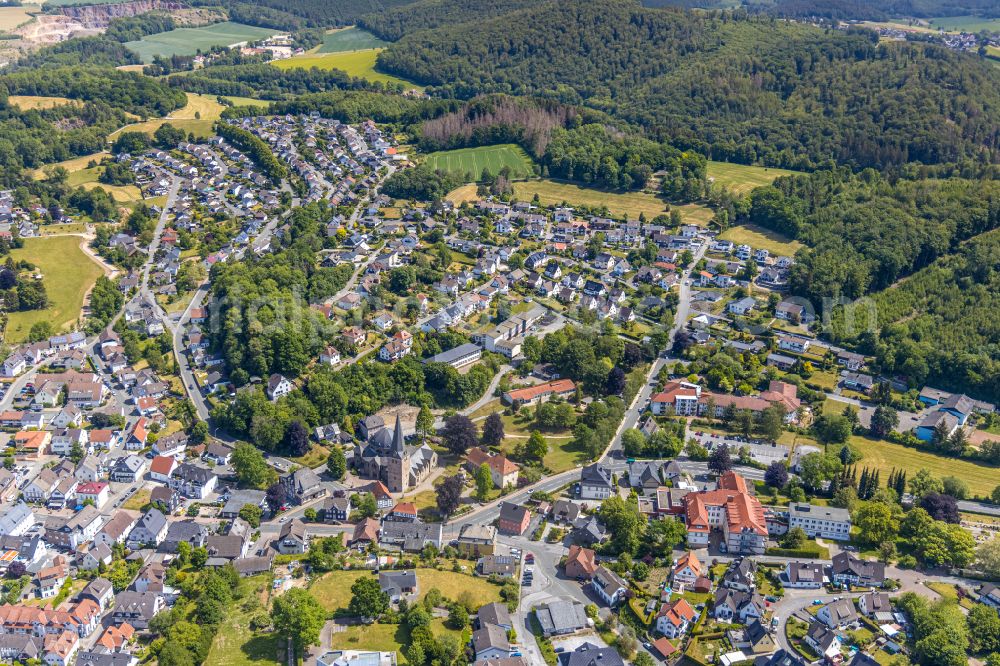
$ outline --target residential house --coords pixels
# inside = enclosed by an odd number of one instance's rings
[[[284,523],[280,531],[276,544],[276,550],[282,554],[302,554],[307,552],[309,544],[309,537],[307,528],[305,523],[296,518]]]
[[[498,522],[498,528],[500,532],[505,534],[522,535],[527,529],[531,520],[531,515],[526,507],[506,502],[502,502],[500,506],[500,512]]]
[[[625,599],[628,593],[628,587],[627,583],[612,571],[600,564],[595,571],[591,579],[591,587],[600,599],[601,599],[610,607],[615,607]]]
[[[881,586],[885,580],[885,564],[875,561],[861,560],[849,552],[841,552],[833,557],[831,570],[833,582],[843,585],[872,586]]]
[[[615,490],[610,470],[596,463],[584,467],[581,472],[579,498],[587,500],[602,500],[611,496]]]
[[[668,638],[678,638],[686,633],[697,617],[697,613],[686,599],[680,598],[674,601],[662,604],[657,614],[654,625],[659,632]]]

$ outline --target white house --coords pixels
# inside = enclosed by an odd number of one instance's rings
[[[616,574],[603,566],[599,566],[595,572],[591,580],[591,586],[594,591],[609,607],[613,607],[617,605],[625,599],[628,588],[627,584]]]

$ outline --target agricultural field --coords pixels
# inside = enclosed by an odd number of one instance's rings
[[[417,84],[391,75],[376,71],[375,68],[377,55],[383,49],[375,48],[361,50],[321,54],[308,54],[287,59],[274,61],[272,65],[284,70],[299,68],[310,69],[314,67],[321,69],[339,69],[354,77],[360,78],[373,82],[381,82],[385,84],[400,84],[408,88],[421,88]]]
[[[109,136],[109,141],[113,142],[117,134],[123,131],[137,131],[152,134],[162,125],[166,123],[200,137],[209,137],[213,135],[212,125],[219,118],[224,107],[217,101],[214,95],[203,95],[195,93],[187,93],[188,102],[186,106],[173,112],[164,118],[159,118],[127,125],[117,130]]]
[[[597,208],[605,206],[612,215],[636,220],[641,212],[649,219],[669,212],[669,207],[666,201],[657,195],[644,191],[628,192],[609,191],[585,187],[569,182],[546,179],[513,183],[515,195],[519,199],[530,200],[537,194],[542,205],[558,205],[565,202],[571,206],[579,205]],[[707,220],[711,218],[711,211],[695,204],[679,207],[685,223],[699,224],[701,219]]]
[[[232,22],[223,22],[196,28],[180,28],[147,36],[140,40],[126,43],[125,46],[134,51],[142,58],[143,62],[151,62],[155,56],[192,55],[201,50],[207,50],[215,46],[227,46],[238,43],[259,40],[278,33],[278,31]]]
[[[270,104],[269,100],[256,99],[247,97],[231,96],[225,96],[224,98],[236,106],[249,106],[265,108]]]
[[[509,167],[513,178],[524,178],[532,175],[532,161],[522,148],[514,144],[502,144],[497,145],[436,152],[426,155],[426,162],[432,169],[453,173],[471,175],[473,180],[478,180],[483,171],[487,170],[493,174],[499,173],[502,168]]]
[[[73,104],[80,104],[79,101],[63,97],[37,96],[25,96],[13,95],[8,97],[9,104],[23,110],[34,110],[38,109],[42,110],[49,109],[59,106]]]
[[[718,184],[723,186],[739,196],[748,193],[753,189],[757,187],[771,184],[777,177],[797,174],[797,172],[775,168],[743,165],[723,162],[708,161],[707,170],[708,177]]]
[[[24,247],[11,250],[10,257],[16,261],[26,260],[34,264],[43,274],[50,305],[46,309],[10,313],[5,338],[6,343],[21,342],[26,338],[33,324],[40,321],[49,321],[57,331],[77,321],[80,316],[86,294],[103,272],[103,268],[79,247],[83,239],[77,236],[55,236],[24,239]]]
[[[325,34],[323,43],[311,52],[315,53],[336,53],[386,47],[389,44],[367,31],[353,26],[346,28],[330,30]]]
[[[780,234],[749,223],[727,229],[719,235],[719,239],[732,241],[736,244],[746,244],[756,249],[762,248],[767,250],[773,255],[793,256],[803,246],[801,242],[789,239]]]
[[[26,7],[24,6],[6,6],[0,8],[0,32],[10,32],[27,22],[33,20],[33,15],[28,11],[38,11],[39,7],[35,6]]]
[[[933,28],[948,31],[977,33],[983,31],[987,31],[1000,32],[1000,18],[987,18],[976,16],[955,16],[953,17],[940,17],[929,19],[929,23]]]

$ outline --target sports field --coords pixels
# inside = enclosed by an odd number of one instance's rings
[[[147,63],[152,61],[154,56],[193,55],[199,50],[206,50],[214,46],[227,46],[243,42],[259,40],[278,33],[278,31],[232,22],[224,22],[196,28],[182,28],[146,36],[141,40],[128,42],[124,45],[134,51]]]
[[[349,28],[335,29],[330,31],[325,34],[323,43],[312,52],[316,53],[335,53],[385,47],[389,44],[371,33],[356,27],[347,27]]]
[[[7,343],[21,342],[26,338],[32,325],[39,321],[49,321],[57,331],[77,321],[80,316],[85,295],[103,271],[101,267],[79,247],[84,238],[76,236],[53,236],[24,239],[24,247],[11,250],[10,257],[16,261],[26,260],[34,264],[42,273],[49,300],[49,307],[42,310],[9,313],[9,319],[5,337]]]
[[[771,184],[779,176],[793,175],[798,172],[782,169],[743,165],[723,162],[709,161],[707,167],[707,176],[717,184],[724,186],[735,194],[742,195],[757,187]]]
[[[387,84],[400,84],[408,88],[421,88],[417,84],[391,75],[376,71],[375,67],[377,55],[383,49],[377,48],[359,50],[334,53],[320,53],[304,55],[282,60],[274,61],[273,65],[284,70],[299,68],[310,69],[314,67],[321,69],[339,69],[352,76],[374,82],[381,82]]]
[[[987,18],[967,15],[963,16],[943,17],[933,18],[928,21],[933,28],[942,29],[947,31],[977,33],[983,31],[987,31],[1000,32],[1000,18]]]
[[[731,241],[738,245],[745,244],[757,249],[766,249],[773,255],[780,255],[791,256],[804,245],[801,242],[789,239],[781,234],[750,224],[745,224],[727,229],[719,235],[719,239]]]
[[[434,169],[454,173],[471,175],[470,180],[478,180],[484,169],[495,175],[504,167],[510,167],[513,178],[524,178],[532,175],[532,161],[522,148],[514,144],[502,144],[497,145],[436,152],[426,155],[426,163]]]
[[[188,103],[183,107],[162,118],[130,124],[118,129],[109,136],[109,141],[113,142],[118,133],[125,131],[136,131],[152,134],[163,124],[168,123],[187,132],[191,132],[200,137],[210,137],[213,133],[212,128],[214,121],[218,119],[224,107],[218,103],[214,95],[203,95],[195,93],[187,93]]]

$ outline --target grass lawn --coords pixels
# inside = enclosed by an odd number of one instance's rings
[[[548,445],[548,452],[544,458],[543,465],[553,473],[558,473],[591,462],[586,453],[574,447],[572,443],[572,435],[570,431],[548,432],[541,430]],[[533,421],[527,420],[521,415],[508,416],[502,415],[506,438],[501,447],[508,455],[518,444],[526,442],[532,431],[538,430]]]
[[[791,240],[780,234],[751,224],[746,224],[729,228],[719,235],[719,239],[732,241],[737,244],[746,244],[756,249],[765,248],[773,255],[780,255],[791,256],[804,245],[800,242]]]
[[[200,137],[209,137],[213,135],[212,124],[219,118],[224,107],[216,101],[215,96],[192,93],[187,93],[188,102],[186,106],[173,112],[166,117],[130,124],[118,129],[109,136],[109,141],[113,141],[116,135],[123,131],[136,131],[152,134],[162,125],[168,123],[177,128]]]
[[[139,54],[145,64],[151,62],[156,55],[167,57],[174,55],[194,55],[199,49],[206,50],[214,46],[227,46],[241,42],[260,40],[278,33],[274,30],[232,22],[223,22],[195,28],[180,28],[165,32],[146,36],[137,41],[128,42],[124,45]]]
[[[364,79],[373,82],[380,82],[388,84],[400,84],[407,88],[421,88],[417,84],[392,75],[376,71],[375,67],[378,53],[383,49],[377,48],[370,48],[361,50],[333,53],[326,53],[308,54],[287,59],[279,60],[272,63],[275,67],[284,70],[299,68],[310,69],[314,67],[325,70],[334,69],[339,69],[352,76]]]
[[[942,456],[928,451],[906,447],[893,443],[860,436],[851,436],[850,443],[861,451],[863,458],[860,464],[881,469],[883,479],[893,468],[905,470],[910,479],[922,468],[930,469],[936,477],[949,476],[956,476],[966,481],[972,493],[982,496],[988,496],[997,485],[1000,474],[1000,468],[976,463],[970,461]]]
[[[681,215],[682,223],[703,227],[707,226],[715,214],[712,210],[702,205],[692,203],[678,206],[673,206],[673,209],[678,211]]]
[[[779,176],[792,175],[797,172],[783,169],[736,164],[723,162],[709,161],[707,167],[708,177],[716,183],[724,186],[737,195],[743,195],[760,186],[769,185]]]
[[[74,223],[43,225],[39,226],[39,235],[46,236],[58,234],[84,234],[86,231],[86,224],[82,222],[74,222]]]
[[[309,590],[323,606],[326,610],[331,611],[347,607],[351,598],[351,586],[359,578],[363,576],[371,576],[372,572],[365,570],[340,570],[327,573],[317,580],[310,586]]]
[[[23,110],[50,109],[59,106],[73,104],[80,104],[79,100],[75,100],[64,97],[48,96],[29,96],[11,95],[8,99],[11,105]],[[4,16],[0,12],[0,22],[1,24]],[[10,8],[0,7],[1,10]]]
[[[227,612],[226,620],[221,623],[205,662],[222,666],[259,666],[278,665],[283,654],[283,641],[279,642],[276,634],[270,633],[258,634],[249,629],[249,614],[241,610],[238,604]],[[269,573],[240,580],[240,584],[245,590],[245,597],[252,595],[265,596],[269,590],[272,578]]]
[[[959,605],[967,609],[971,609],[975,605],[972,599],[965,597],[959,600],[957,591],[954,585],[947,583],[926,581],[924,585],[936,592],[943,598],[951,600],[958,600]]]
[[[140,510],[149,503],[151,495],[151,490],[144,488],[139,488],[122,506],[123,509],[132,510]]]
[[[467,592],[471,594],[475,606],[479,606],[494,602],[500,601],[500,587],[489,582],[484,578],[473,577],[467,574],[450,571],[440,571],[433,569],[417,569],[417,574],[420,598],[422,599],[430,589],[435,588],[441,591],[444,596],[450,599],[455,599],[461,594]]]
[[[325,463],[330,453],[330,449],[315,443],[312,443],[310,451],[303,456],[287,458],[293,463],[300,466],[313,468]]]
[[[102,267],[80,249],[81,238],[73,236],[55,236],[24,239],[24,247],[17,249],[11,249],[10,255],[15,261],[26,260],[34,264],[42,273],[50,305],[45,309],[10,313],[5,338],[8,343],[24,341],[33,324],[40,321],[50,322],[55,330],[60,330],[77,321],[80,317],[85,295],[102,273]]]
[[[518,178],[529,177],[532,173],[532,161],[522,148],[514,144],[499,144],[501,145],[486,146],[430,153],[426,157],[427,164],[436,170],[466,175],[476,181],[485,169],[494,174],[498,174],[503,167],[510,167],[513,177]]]
[[[571,205],[580,205],[598,208],[605,206],[614,215],[637,219],[640,213],[644,213],[649,220],[658,215],[667,213],[668,205],[665,200],[654,194],[643,192],[627,192],[609,191],[585,187],[565,181],[547,179],[513,183],[515,196],[521,200],[529,201],[537,194],[542,205],[558,205],[565,202]]]
[[[334,53],[386,47],[388,43],[380,39],[373,34],[358,27],[353,26],[345,28],[331,30],[326,33],[322,44],[312,52],[319,53]]]
[[[482,605],[499,600],[499,587],[488,582],[483,578],[477,578],[467,574],[424,568],[416,568],[420,600],[433,588],[438,588],[446,598],[455,599],[463,592],[471,592],[476,605]],[[366,570],[350,570],[346,571],[333,571],[324,575],[310,586],[310,591],[328,611],[346,609],[351,599],[351,587],[357,579],[366,576],[373,576],[373,572]]]
[[[331,647],[335,649],[350,650],[364,650],[393,651],[397,652],[398,664],[404,664],[408,663],[406,658],[401,649],[410,642],[409,630],[404,625],[390,624],[373,624],[347,626],[345,631],[332,634],[331,641]],[[434,636],[441,636],[445,634],[451,634],[460,639],[461,632],[450,629],[445,626],[443,618],[436,618],[430,623],[430,628]]]

